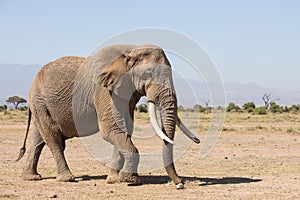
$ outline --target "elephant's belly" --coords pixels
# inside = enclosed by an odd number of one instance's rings
[[[69,124],[65,123],[61,125],[60,126],[61,131],[66,138],[78,137],[82,137],[91,135],[95,134],[99,131],[99,127],[97,123],[97,122],[95,123],[76,123],[76,126],[73,122],[73,124]]]
[[[87,108],[83,106],[79,106],[75,109],[70,106],[56,106],[56,108],[53,104],[52,109],[52,116],[54,120],[59,126],[60,129],[62,133],[66,138],[79,137],[88,136],[96,133],[99,131],[98,120],[96,112],[94,108],[92,107]],[[67,101],[66,99],[65,102]]]
[[[79,116],[74,117],[73,128],[74,132],[76,133],[76,137],[82,137],[91,135],[96,133],[99,131],[98,120],[95,114],[91,113],[87,114],[86,114]]]

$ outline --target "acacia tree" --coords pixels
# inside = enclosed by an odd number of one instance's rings
[[[18,96],[13,96],[9,97],[6,101],[6,102],[11,104],[13,105],[15,109],[17,109],[19,104],[28,102],[25,100],[25,99]]]

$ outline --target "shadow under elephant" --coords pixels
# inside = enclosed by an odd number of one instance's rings
[[[234,184],[244,184],[249,183],[260,182],[263,180],[261,179],[255,179],[243,177],[227,177],[217,178],[199,177],[195,177],[181,176],[182,180],[185,182],[199,182],[199,186],[221,185]],[[128,186],[153,185],[156,185],[165,184],[171,181],[169,177],[168,176],[158,175],[143,175],[141,176],[140,177],[141,183],[139,184],[128,184]],[[107,175],[95,176],[83,175],[75,178],[83,181],[96,180],[105,180],[107,177]]]

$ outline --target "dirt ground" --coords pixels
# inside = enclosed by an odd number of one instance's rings
[[[193,144],[183,156],[175,162],[178,174],[185,180],[185,190],[176,190],[163,169],[141,174],[142,185],[132,186],[122,183],[110,185],[106,184],[105,179],[108,172],[107,168],[99,163],[86,149],[82,144],[81,140],[77,138],[67,141],[66,156],[69,165],[77,181],[64,183],[55,181],[56,171],[55,164],[49,149],[45,146],[40,159],[39,172],[43,177],[43,181],[25,181],[20,178],[27,156],[18,162],[14,162],[22,143],[26,127],[26,114],[12,112],[4,114],[0,111],[0,199],[48,199],[53,196],[59,199],[294,199],[300,199],[300,116],[295,114],[270,114],[263,116],[239,113],[228,113],[222,134],[217,144],[208,156],[204,158],[199,157],[200,145]],[[200,127],[191,127],[199,136],[202,142],[209,124],[210,116],[206,114],[201,114]],[[139,128],[148,122],[140,117],[137,122]],[[198,114],[189,114],[191,120],[199,121]],[[185,115],[184,119],[189,120]]]

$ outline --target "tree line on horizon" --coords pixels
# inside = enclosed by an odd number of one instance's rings
[[[241,107],[232,102],[228,104],[226,108],[219,106],[216,108],[209,106],[207,102],[205,102],[205,106],[199,105],[201,104],[196,104],[192,107],[188,107],[178,106],[178,112],[192,112],[207,113],[211,113],[213,109],[225,110],[227,112],[250,113],[261,115],[265,115],[269,112],[274,113],[300,113],[300,104],[296,105],[286,106],[281,106],[274,101],[275,100],[271,101],[270,94],[265,94],[263,97],[264,102],[264,106],[256,106],[254,102],[248,102],[242,105]],[[28,109],[27,106],[18,106],[28,102],[24,98],[17,96],[10,96],[6,101],[7,104],[12,104],[14,109],[15,109],[24,111]],[[143,103],[136,106],[135,110],[138,112],[145,113],[148,111],[147,104]],[[0,106],[0,112],[8,109],[8,105]]]

